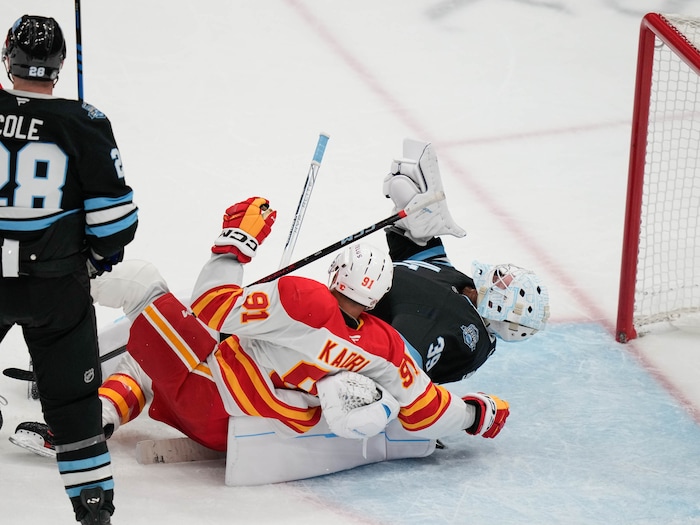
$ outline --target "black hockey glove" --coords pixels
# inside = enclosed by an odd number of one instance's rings
[[[124,250],[122,249],[118,252],[108,257],[103,257],[96,253],[91,249],[88,255],[87,266],[89,275],[91,279],[103,274],[105,272],[110,272],[114,266],[123,260]]]

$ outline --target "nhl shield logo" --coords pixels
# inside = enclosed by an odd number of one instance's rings
[[[94,368],[92,368],[84,372],[84,381],[87,385],[87,383],[91,383],[95,378],[95,372]]]

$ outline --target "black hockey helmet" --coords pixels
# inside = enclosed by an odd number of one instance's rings
[[[43,81],[55,81],[58,77],[59,72],[66,56],[66,46],[62,31],[58,23],[52,18],[29,15],[23,15],[9,30],[2,51],[2,59],[4,63],[7,58],[6,66],[8,74],[23,79]]]

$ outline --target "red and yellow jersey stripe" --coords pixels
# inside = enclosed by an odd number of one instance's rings
[[[145,395],[139,383],[130,376],[122,373],[116,373],[109,376],[99,388],[99,396],[110,401],[115,408],[120,418],[120,423],[124,424],[136,418],[144,409],[146,402]]]
[[[410,404],[401,408],[398,417],[403,427],[410,431],[419,431],[425,429],[434,425],[447,410],[451,402],[451,395],[446,389],[433,383],[429,383],[425,391]]]
[[[189,340],[183,333],[182,326],[173,326],[183,320],[189,321],[190,325],[198,322],[185,310],[181,311],[182,319],[173,319],[173,313],[168,311],[162,312],[158,307],[159,303],[155,302],[145,308],[142,314],[143,318],[149,323],[156,332],[168,345],[173,352],[177,355],[188,370],[212,378],[211,371],[205,361],[207,355],[198,355],[197,350],[202,346],[190,344],[198,339]],[[206,338],[210,338],[202,326],[202,335]],[[189,315],[191,319],[184,317]],[[167,302],[164,306],[168,307]]]
[[[216,287],[211,289],[194,301],[192,305],[192,311],[200,320],[215,330],[220,331],[223,323],[227,318],[235,306],[237,301],[243,292],[242,288],[236,285],[225,285]]]
[[[215,353],[215,358],[228,391],[240,409],[247,415],[263,417],[276,419],[297,433],[303,433],[308,431],[320,421],[321,411],[319,407],[296,407],[283,402],[274,394],[271,381],[261,371],[258,366],[240,346],[236,336],[227,339],[219,345],[219,349]]]

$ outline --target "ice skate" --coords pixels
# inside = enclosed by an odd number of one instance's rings
[[[15,431],[15,434],[9,437],[9,441],[18,446],[34,452],[36,454],[47,457],[55,457],[56,453],[52,434],[49,428],[46,424],[38,422],[23,422],[18,425]]]

